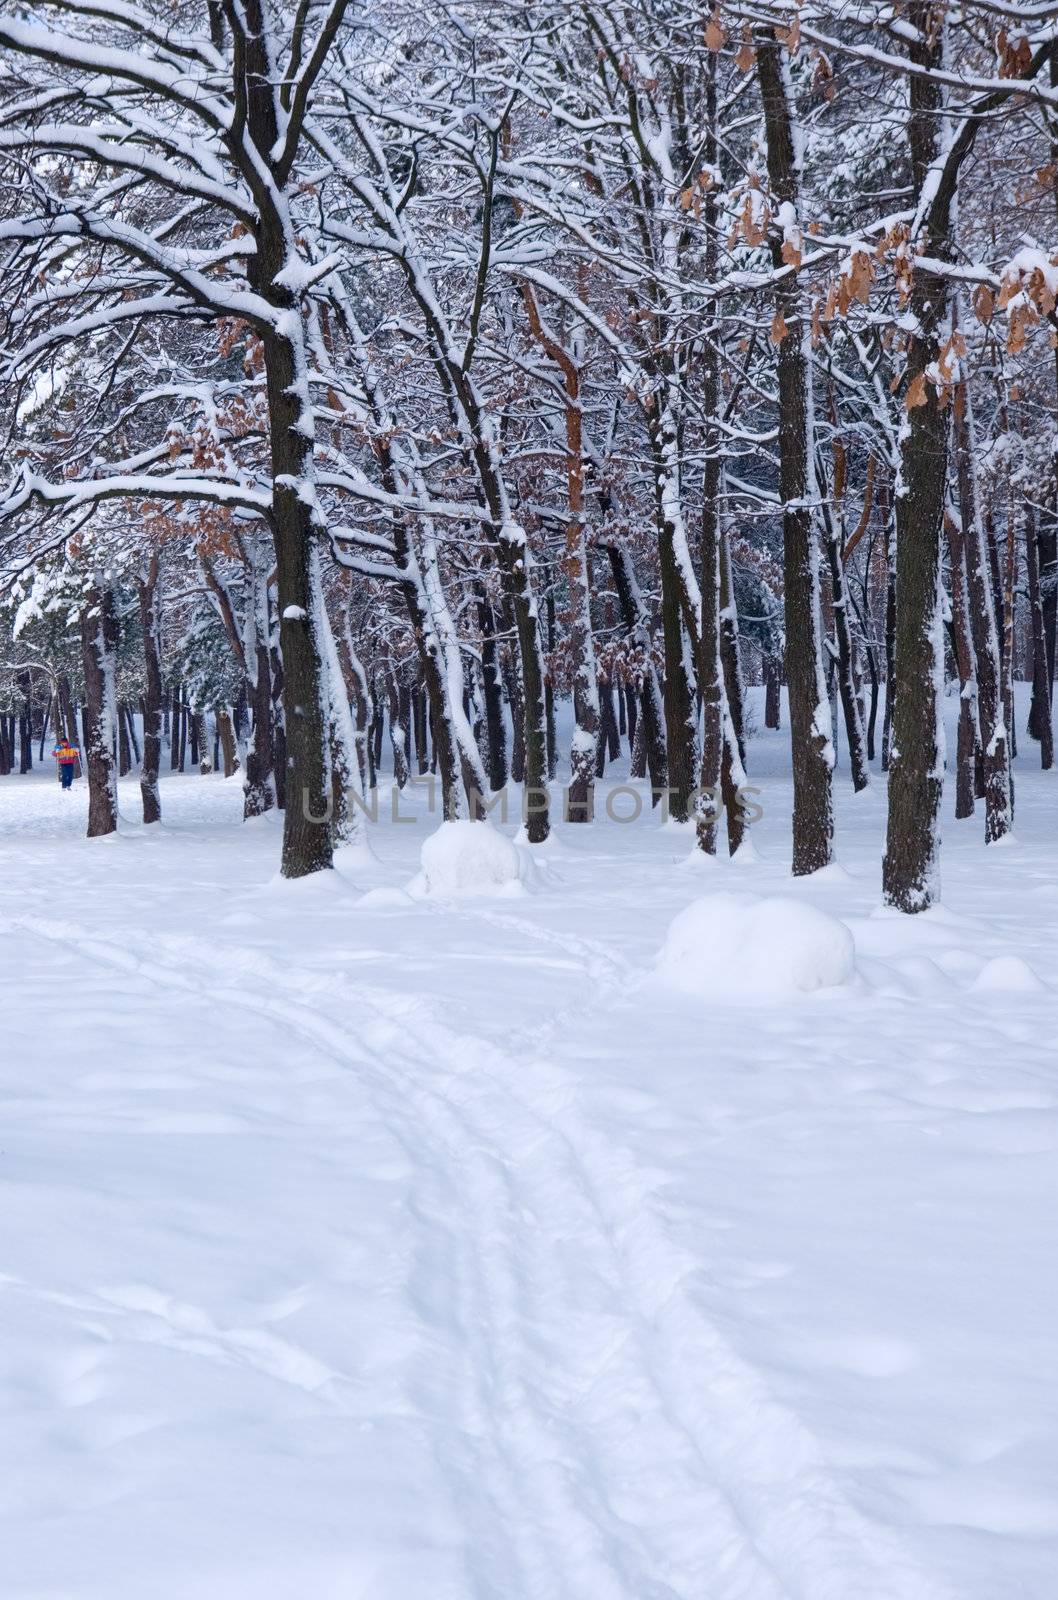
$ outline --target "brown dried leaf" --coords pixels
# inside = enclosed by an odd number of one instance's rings
[[[1027,330],[1030,319],[1030,308],[1025,302],[1020,302],[1011,310],[1008,323],[1007,349],[1010,354],[1018,354],[1024,349],[1027,339]]]
[[[723,26],[718,6],[713,12],[706,26],[704,34],[704,41],[708,49],[715,53],[721,50],[726,40],[726,31]]]
[[[785,45],[791,56],[796,55],[800,44],[801,34],[801,26],[799,13],[795,13],[789,28],[777,28],[776,33],[781,42]]]
[[[1010,301],[1021,291],[1020,275],[1014,269],[1008,276],[1003,279],[996,304],[999,310],[1005,309]]]
[[[769,337],[772,344],[777,347],[787,335],[789,330],[781,312],[777,310],[772,320]]]
[[[908,388],[905,398],[906,409],[910,411],[927,403],[928,399],[926,388],[926,382],[924,373],[919,373],[912,381]]]
[[[1046,316],[1054,310],[1055,304],[1055,297],[1049,286],[1041,269],[1037,267],[1033,271],[1029,278],[1028,291],[1036,307]]]
[[[978,321],[985,325],[989,324],[994,316],[995,306],[993,295],[987,285],[979,284],[973,293],[972,302],[974,313]]]

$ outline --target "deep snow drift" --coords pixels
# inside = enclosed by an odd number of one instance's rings
[[[656,975],[659,982],[685,994],[756,1001],[805,993],[849,983],[855,975],[855,943],[847,926],[841,920],[793,896],[762,897],[719,890],[691,903],[673,919],[658,959]]]
[[[64,798],[50,776],[0,781],[0,935],[4,976],[0,1387],[7,1468],[1,1483],[3,1600],[937,1600],[1052,1600],[1058,1563],[1055,942],[1058,935],[1058,778],[1019,764],[1017,844],[986,852],[981,821],[946,825],[943,909],[912,921],[878,910],[883,789],[854,799],[838,778],[840,867],[804,883],[789,879],[785,735],[756,739],[749,753],[765,816],[753,833],[758,859],[688,871],[689,835],[651,820],[565,829],[525,877],[512,819],[495,863],[517,899],[466,894],[444,843],[439,865],[419,856],[438,819],[373,828],[374,851],[321,882],[277,883],[278,831],[271,820],[240,825],[238,784],[190,776],[163,782],[164,828],[85,842],[83,789]],[[446,892],[410,895],[406,886],[438,865]],[[712,948],[695,972],[693,940]]]

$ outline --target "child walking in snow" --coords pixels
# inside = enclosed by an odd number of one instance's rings
[[[63,790],[67,790],[71,788],[79,758],[79,753],[77,747],[66,739],[62,739],[53,750],[53,755],[57,762],[60,779]]]

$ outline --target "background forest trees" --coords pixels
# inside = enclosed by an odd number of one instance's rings
[[[158,821],[161,763],[243,773],[246,816],[284,807],[283,873],[323,869],[361,826],[354,798],[376,784],[386,727],[396,782],[436,769],[446,818],[478,817],[508,780],[522,784],[529,841],[547,839],[561,772],[569,820],[591,820],[594,783],[626,739],[633,769],[708,851],[742,842],[746,680],[766,684],[770,726],[787,683],[794,788],[792,870],[807,874],[832,859],[832,787],[890,772],[885,898],[909,913],[936,900],[945,691],[960,695],[958,746],[947,754],[961,818],[981,804],[988,842],[1012,827],[1011,751],[1020,736],[1051,765],[1057,562],[1058,6],[967,3],[693,8],[674,0],[417,5],[275,0],[53,0],[32,7],[0,0],[0,286],[5,466],[0,543],[9,638],[0,668],[0,771],[27,770],[53,729],[81,737],[91,791],[90,833],[116,827],[115,773],[141,766],[144,821]],[[572,697],[572,748],[556,749],[555,700]],[[1014,727],[1015,677],[1034,684],[1029,726]]]

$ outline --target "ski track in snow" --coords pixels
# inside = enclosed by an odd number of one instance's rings
[[[442,1434],[434,1441],[450,1472],[496,1485],[486,1539],[503,1529],[526,1596],[597,1600],[675,1600],[703,1594],[726,1600],[939,1600],[947,1592],[914,1568],[896,1540],[858,1514],[830,1478],[816,1441],[706,1319],[684,1290],[701,1266],[672,1244],[651,1218],[649,1177],[584,1125],[564,1075],[537,1053],[525,1059],[443,1025],[433,1009],[407,1006],[390,992],[279,964],[248,949],[204,952],[199,941],[161,936],[138,957],[65,920],[19,916],[8,927],[66,946],[106,967],[272,1018],[366,1081],[378,1113],[419,1165],[425,1138],[431,1151],[416,1209],[424,1224],[446,1230],[458,1260],[464,1428],[456,1455]],[[145,1337],[250,1366],[343,1408],[343,1377],[273,1334],[251,1329],[217,1330],[204,1313],[146,1290],[106,1296],[105,1307],[129,1312]],[[482,919],[499,930],[516,929],[581,960],[596,1006],[611,995],[628,970],[593,943],[486,910]],[[359,1021],[357,1044],[319,1009],[335,1002]],[[567,1237],[577,1238],[576,1273],[565,1274],[560,1247]],[[537,1052],[563,1023],[561,1013],[532,1033]]]

